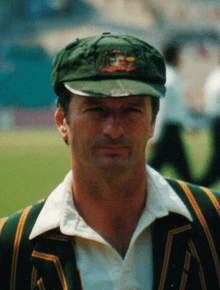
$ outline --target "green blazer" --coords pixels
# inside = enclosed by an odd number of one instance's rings
[[[172,213],[164,218],[158,219],[154,222],[153,229],[153,260],[154,274],[153,290],[168,290],[172,289],[185,290],[215,290],[220,289],[220,193],[176,180],[167,180],[186,205],[193,218],[193,222],[189,222],[189,220],[178,214]],[[0,221],[0,289],[5,290],[59,290],[82,289],[80,279],[77,270],[74,252],[74,237],[66,236],[62,235],[59,229],[52,230],[30,241],[28,238],[38,215],[43,206],[45,201],[44,200],[19,212],[4,218]]]

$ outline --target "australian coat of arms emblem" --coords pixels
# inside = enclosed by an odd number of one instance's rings
[[[127,51],[123,52],[119,49],[115,49],[111,52],[113,53],[105,52],[103,59],[103,67],[101,68],[101,72],[109,72],[109,73],[117,71],[124,71],[128,72],[136,70],[136,67],[133,66],[135,59],[133,56],[127,56]]]

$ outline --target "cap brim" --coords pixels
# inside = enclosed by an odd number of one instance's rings
[[[75,94],[84,96],[109,97],[122,97],[136,95],[147,95],[159,98],[165,96],[165,87],[162,85],[155,84],[139,81],[127,79],[107,79],[103,80],[91,80],[93,81],[84,80],[64,82],[65,87],[70,91]]]

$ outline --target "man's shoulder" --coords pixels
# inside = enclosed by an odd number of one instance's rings
[[[209,196],[210,199],[213,194],[219,201],[220,197],[220,191],[213,189],[208,188],[198,185],[183,181],[178,179],[170,178],[166,178],[166,179],[171,186],[178,191],[177,193],[186,195],[187,193],[188,197],[191,191],[191,194],[196,195]]]
[[[189,235],[187,240],[190,254],[199,262],[199,275],[205,290],[206,289],[218,289],[220,281],[219,279],[220,271],[220,242],[219,244],[220,236],[219,230],[220,226],[220,194],[218,191],[178,180],[172,179],[167,179],[168,182],[185,204],[192,217],[192,222],[188,223]],[[176,223],[175,219],[173,223]]]
[[[7,240],[11,238],[14,239],[16,235],[29,235],[32,228],[43,206],[45,202],[45,198],[36,203],[25,208],[24,209],[17,212],[9,215],[0,219],[0,240],[6,238]]]
[[[171,186],[182,200],[187,207],[193,217],[194,218],[198,219],[202,222],[203,217],[208,220],[212,219],[219,220],[220,214],[220,192],[216,190],[185,182],[180,180],[174,179],[166,179]]]
[[[1,289],[13,289],[15,288],[9,285],[16,285],[16,289],[26,289],[27,285],[31,285],[30,283],[32,267],[30,260],[31,254],[35,245],[33,241],[29,240],[29,236],[35,222],[44,204],[44,200],[42,200],[30,206],[29,206],[18,212],[9,215],[5,217],[0,220],[0,281]],[[19,276],[22,279],[18,279]]]

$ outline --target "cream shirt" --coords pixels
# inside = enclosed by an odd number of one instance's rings
[[[204,86],[205,106],[205,110],[207,114],[211,117],[220,117],[220,69],[219,67],[215,69],[214,69],[208,77]]]
[[[185,102],[184,97],[181,81],[176,71],[172,66],[166,65],[166,92],[165,97],[160,99],[160,108],[158,113],[157,118],[154,135],[150,140],[150,142],[156,142],[162,137],[164,126],[168,124],[173,125],[181,125],[187,129],[191,128],[194,122],[190,114]]]
[[[189,212],[181,200],[163,177],[157,172],[147,165],[148,181],[146,204],[130,243],[130,244],[124,260],[115,249],[96,232],[86,224],[77,211],[74,205],[71,192],[72,172],[70,171],[62,183],[51,193],[38,217],[36,222],[30,235],[30,240],[41,234],[49,230],[60,227],[61,232],[65,235],[75,236],[76,246],[75,252],[76,256],[77,266],[80,271],[82,285],[84,290],[130,290],[151,290],[153,286],[153,272],[152,239],[150,226],[156,218],[165,216],[172,212],[178,213],[192,220]]]

